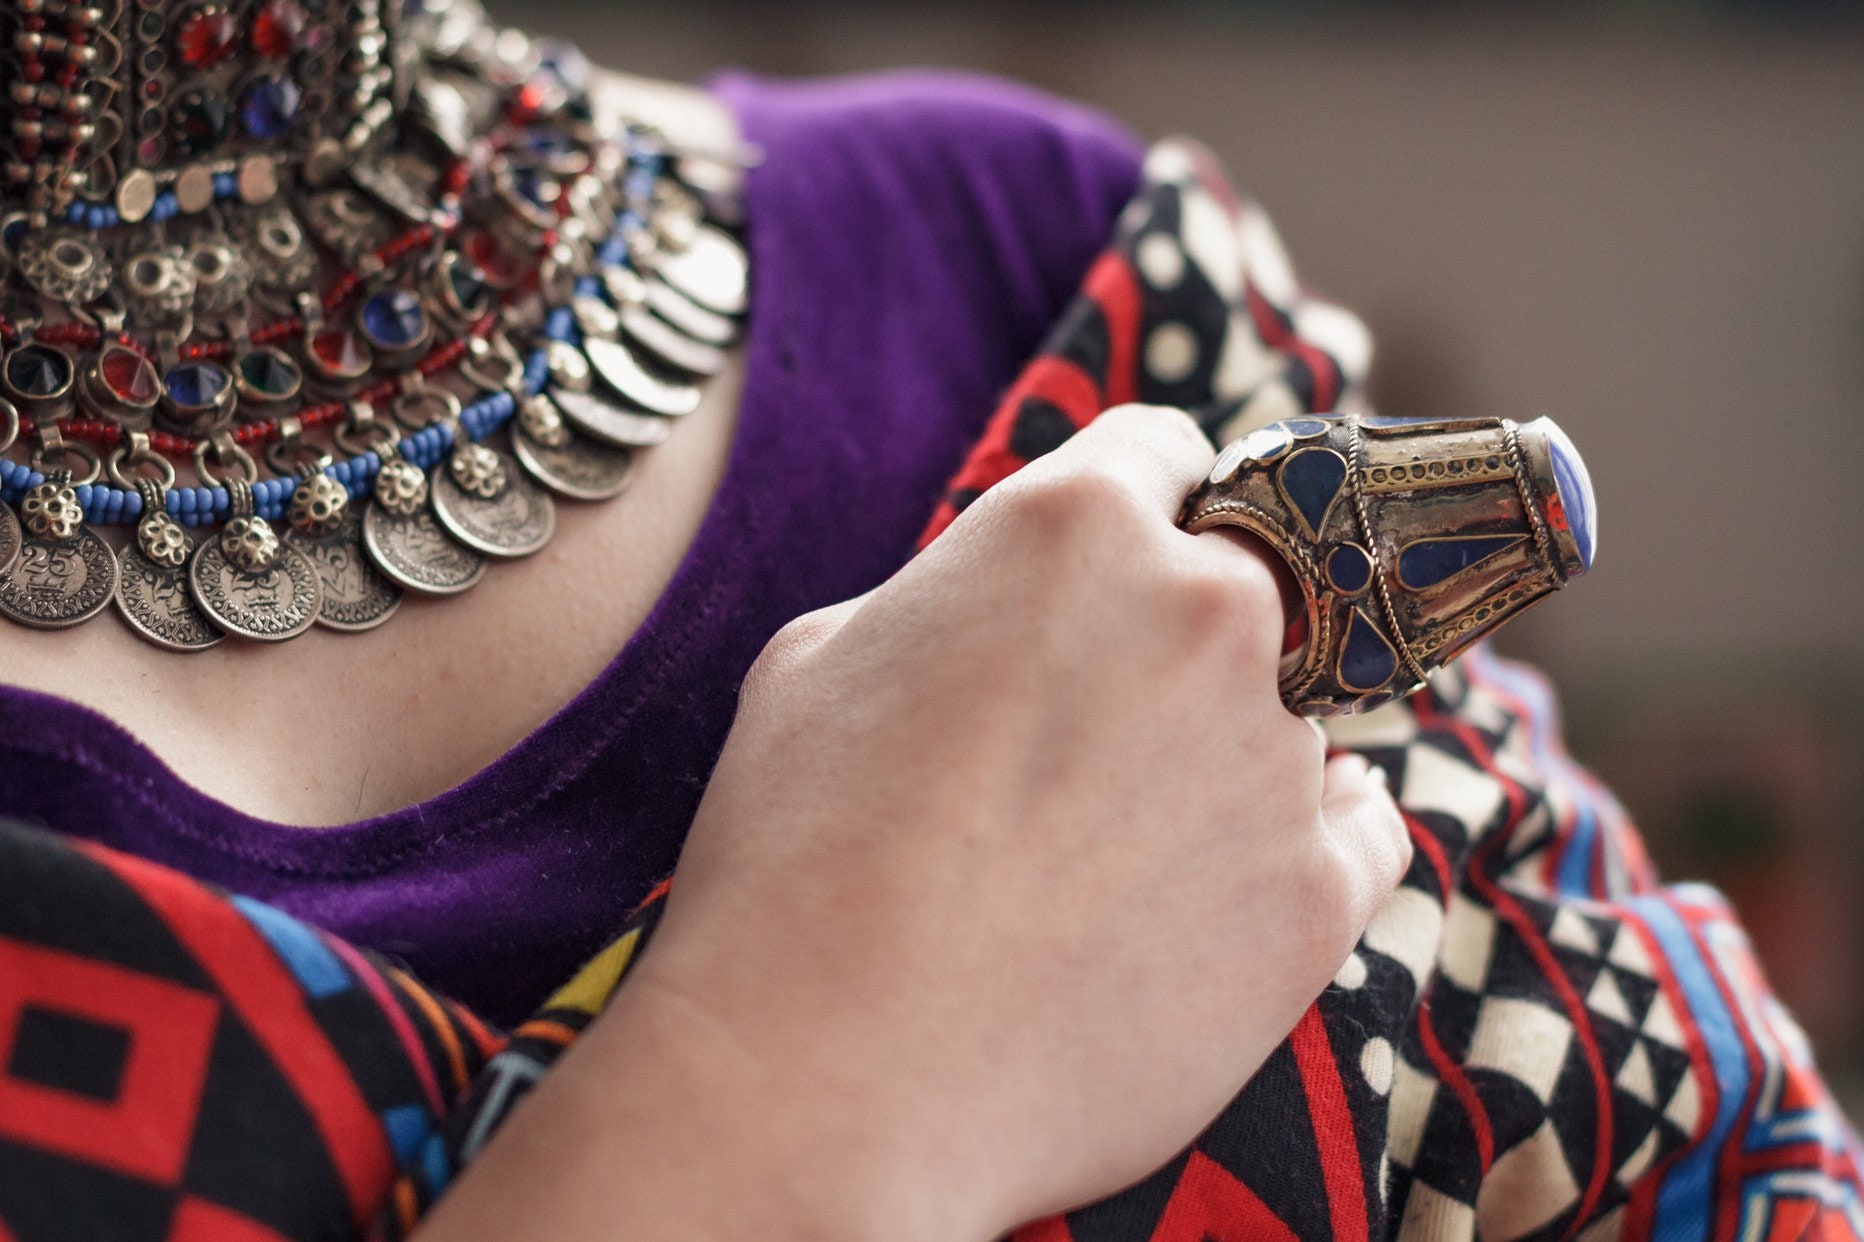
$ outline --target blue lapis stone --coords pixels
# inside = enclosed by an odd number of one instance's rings
[[[1595,553],[1597,536],[1597,507],[1589,474],[1577,450],[1562,429],[1550,419],[1541,419],[1532,424],[1544,429],[1548,438],[1553,470],[1567,524],[1577,545],[1583,567],[1580,572],[1589,569]]]
[[[203,409],[212,405],[222,398],[232,383],[232,377],[226,369],[215,363],[204,361],[191,361],[182,363],[171,369],[164,379],[164,387],[169,399],[175,406],[185,409]]]
[[[1282,490],[1308,527],[1310,534],[1317,536],[1327,514],[1345,481],[1347,468],[1344,458],[1332,450],[1313,448],[1295,452],[1280,466],[1279,477]]]
[[[1350,690],[1363,693],[1378,690],[1386,684],[1397,670],[1397,654],[1392,645],[1373,623],[1362,613],[1356,611],[1352,614],[1338,668],[1340,682]]]
[[[1325,420],[1317,418],[1291,418],[1272,425],[1280,428],[1293,438],[1300,439],[1310,438],[1324,434],[1330,429],[1330,424]]]
[[[428,330],[427,313],[418,297],[403,289],[389,289],[376,294],[364,304],[360,318],[361,326],[373,345],[390,350],[412,349],[425,338]]]
[[[1399,576],[1403,585],[1412,589],[1423,589],[1445,581],[1466,569],[1521,542],[1522,536],[1477,536],[1423,540],[1404,546],[1399,555]]]
[[[1372,574],[1372,565],[1368,554],[1357,545],[1348,543],[1337,546],[1329,556],[1326,565],[1328,578],[1335,588],[1345,594],[1352,595],[1361,591],[1369,584]]]

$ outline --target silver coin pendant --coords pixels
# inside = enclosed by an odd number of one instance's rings
[[[630,479],[632,456],[630,449],[607,446],[580,436],[570,435],[559,445],[546,445],[518,428],[512,435],[514,455],[530,476],[558,495],[578,501],[597,501],[613,498],[625,490]]]
[[[642,413],[626,407],[603,394],[552,388],[550,397],[566,421],[577,430],[600,443],[617,448],[648,448],[664,443],[671,435],[673,423],[670,419]]]
[[[119,573],[117,559],[107,542],[87,527],[81,527],[73,537],[62,541],[34,536],[23,538],[16,562],[0,581],[0,613],[33,628],[62,629],[86,622],[108,607],[116,593]]]
[[[24,536],[22,526],[10,506],[0,503],[0,579],[4,577],[15,565],[22,549]]]
[[[189,562],[189,580],[194,600],[212,624],[235,636],[259,642],[280,642],[301,635],[314,625],[321,605],[322,587],[316,563],[302,552],[281,542],[276,559],[267,568],[250,571],[241,569],[229,559],[224,537],[207,540]]]
[[[406,517],[390,513],[378,503],[369,503],[363,517],[363,545],[374,565],[395,584],[422,595],[441,596],[458,594],[476,585],[485,572],[486,558],[449,537],[429,510],[424,508]]]
[[[432,504],[436,516],[447,532],[469,548],[489,556],[506,559],[533,555],[547,544],[555,531],[555,506],[550,494],[530,478],[509,455],[482,445],[472,448],[497,460],[497,483],[490,496],[464,489],[451,468],[438,468],[432,472]]]
[[[656,273],[668,283],[707,309],[727,316],[744,313],[748,300],[748,260],[743,246],[734,238],[714,225],[700,224],[685,247],[676,251],[664,251],[653,260]]]
[[[324,592],[316,624],[339,632],[362,632],[381,626],[397,611],[403,597],[402,589],[384,575],[363,550],[362,522],[359,505],[348,507],[340,524],[326,535],[313,535],[292,526],[281,536],[284,543],[298,550],[315,562]]]
[[[190,591],[187,563],[175,566],[157,564],[132,542],[119,556],[120,580],[115,598],[120,614],[134,633],[157,646],[176,652],[199,652],[215,647],[226,637],[195,603]]]
[[[584,339],[583,350],[595,374],[610,391],[632,405],[650,413],[672,417],[687,415],[699,406],[700,395],[698,388],[682,379],[665,378],[649,370],[634,350],[625,342],[592,337]]]

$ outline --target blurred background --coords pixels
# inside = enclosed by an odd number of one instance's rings
[[[1212,145],[1240,184],[1270,208],[1306,280],[1366,316],[1378,342],[1374,396],[1394,414],[1556,416],[1587,454],[1603,512],[1600,559],[1585,584],[1509,630],[1499,645],[1548,669],[1565,695],[1571,745],[1631,807],[1667,875],[1712,880],[1739,904],[1779,990],[1808,1029],[1853,1117],[1864,1117],[1864,632],[1864,505],[1857,494],[1864,447],[1864,3],[1369,4],[1152,1],[1146,4],[923,3],[910,5],[735,0],[493,0],[503,20],[572,35],[602,64],[685,81],[733,64],[776,75],[830,74],[901,65],[952,65],[1006,75],[1103,106],[1149,137],[1188,131]]]

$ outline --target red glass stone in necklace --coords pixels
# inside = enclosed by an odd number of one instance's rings
[[[317,371],[328,380],[339,382],[353,382],[364,378],[373,367],[373,354],[356,333],[341,329],[328,329],[314,334],[308,342],[308,357]]]
[[[274,0],[262,8],[254,19],[252,31],[252,45],[259,55],[273,59],[284,59],[297,50],[305,25],[304,10],[293,0]]]
[[[218,64],[231,53],[238,38],[238,27],[231,15],[220,9],[204,7],[192,11],[182,21],[177,32],[177,51],[182,61],[191,68],[204,69]]]
[[[141,354],[126,346],[112,344],[106,347],[99,360],[98,374],[105,392],[111,400],[123,406],[138,410],[151,409],[161,394],[159,378],[153,364]]]

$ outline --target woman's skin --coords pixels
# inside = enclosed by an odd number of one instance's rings
[[[154,650],[111,615],[72,630],[47,633],[0,621],[0,680],[82,702],[125,726],[195,787],[249,814],[293,825],[336,825],[407,806],[453,787],[509,749],[579,693],[619,651],[658,598],[698,528],[725,469],[742,385],[742,359],[734,355],[729,371],[705,385],[703,401],[665,445],[637,456],[629,490],[611,503],[559,505],[557,535],[541,554],[520,562],[493,566],[468,596],[436,601],[408,599],[387,626],[362,636],[318,629],[279,647],[229,641],[206,653],[178,657]],[[714,98],[690,88],[619,78],[608,84],[626,113],[652,119],[682,144],[728,151],[736,142],[735,120]]]
[[[931,549],[870,595],[791,624],[759,659],[683,856],[665,920],[627,987],[450,1192],[420,1236],[428,1242],[531,1237],[709,1242],[863,1239],[985,1242],[1027,1220],[1116,1192],[1170,1159],[1232,1098],[1332,976],[1409,861],[1409,838],[1382,782],[1356,757],[1325,763],[1319,731],[1285,712],[1275,689],[1282,605],[1261,545],[1176,530],[1171,518],[1213,458],[1190,419],[1175,411],[1123,406],[977,502]]]

